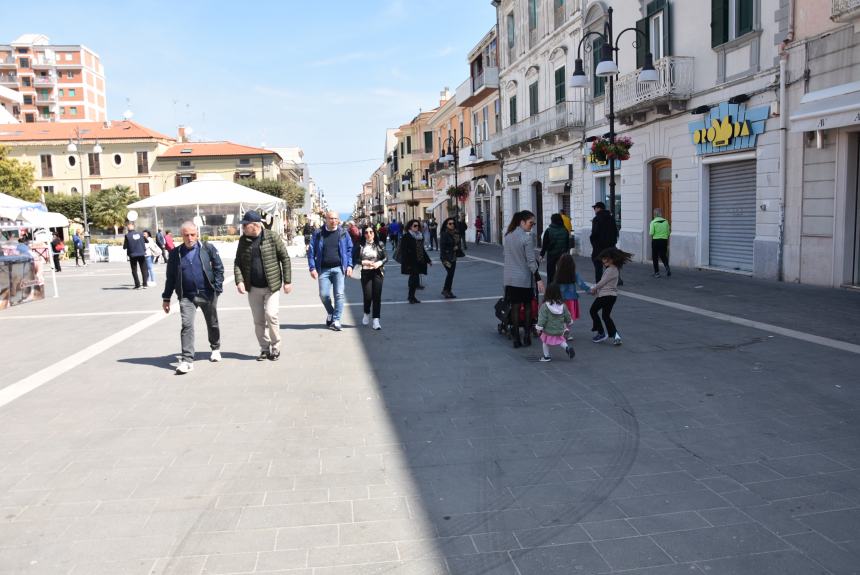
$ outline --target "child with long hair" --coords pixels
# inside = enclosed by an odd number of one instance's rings
[[[584,282],[576,270],[576,266],[574,258],[569,254],[566,253],[561,256],[556,264],[555,275],[555,281],[561,290],[562,298],[574,321],[580,318],[580,312],[578,299],[577,286],[588,293],[590,286]],[[569,341],[572,337],[569,331],[565,334]]]
[[[599,343],[611,337],[613,345],[620,345],[622,341],[615,324],[611,317],[612,310],[617,299],[620,268],[631,261],[632,255],[617,248],[611,247],[600,252],[598,256],[604,267],[603,273],[599,282],[592,286],[590,293],[597,296],[590,309],[590,314],[593,324],[592,330],[597,334],[591,339],[595,343]],[[603,322],[606,327],[605,331],[597,312],[601,312]]]
[[[540,359],[541,363],[551,361],[550,346],[561,346],[571,360],[575,354],[573,347],[569,344],[564,335],[568,329],[572,320],[570,312],[566,306],[558,283],[552,283],[547,286],[544,296],[544,301],[539,310],[536,328],[540,334],[540,338],[542,343],[543,355]]]

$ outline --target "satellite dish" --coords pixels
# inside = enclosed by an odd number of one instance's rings
[[[133,222],[137,220],[138,216],[138,212],[134,210],[130,210],[127,215],[127,219],[129,222]]]

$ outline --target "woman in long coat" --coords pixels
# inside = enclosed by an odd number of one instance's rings
[[[532,301],[535,297],[535,272],[539,269],[535,253],[535,241],[531,231],[535,224],[535,215],[527,209],[514,214],[504,237],[504,273],[505,297],[511,305],[510,320],[512,325],[513,343],[514,348],[531,345]],[[520,340],[520,310],[524,306],[524,337]],[[538,289],[543,289],[539,282]]]
[[[406,223],[399,248],[401,256],[401,274],[409,276],[408,285],[408,300],[410,304],[421,303],[415,296],[415,292],[419,284],[419,275],[426,275],[428,266],[432,263],[424,247],[423,236],[420,223],[417,219],[413,219]]]
[[[457,255],[460,249],[460,236],[456,228],[456,222],[454,218],[448,217],[443,223],[441,227],[442,230],[439,239],[439,243],[440,253],[439,258],[446,270],[446,277],[442,292],[443,297],[449,299],[457,297],[451,292],[457,263]]]

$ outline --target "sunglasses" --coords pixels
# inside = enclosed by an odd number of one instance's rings
[[[371,234],[371,236],[374,232],[371,230],[367,230],[363,233],[366,235]]]
[[[420,226],[420,224],[414,224],[410,227],[415,228],[421,227]]]

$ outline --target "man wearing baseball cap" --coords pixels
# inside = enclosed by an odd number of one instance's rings
[[[272,360],[278,361],[281,351],[280,325],[278,315],[280,290],[287,294],[291,292],[291,262],[282,238],[271,230],[263,229],[261,214],[256,211],[250,210],[244,213],[241,223],[243,233],[239,240],[235,257],[234,270],[235,281],[239,294],[248,294],[248,300],[252,313],[256,336],[261,350],[256,361]]]
[[[603,265],[602,261],[598,256],[605,249],[616,245],[618,237],[618,231],[612,214],[607,210],[605,204],[599,201],[592,206],[594,210],[595,216],[592,221],[592,226],[590,236],[590,240],[592,247],[592,251],[591,256],[595,271],[595,282],[600,282],[603,272]]]

